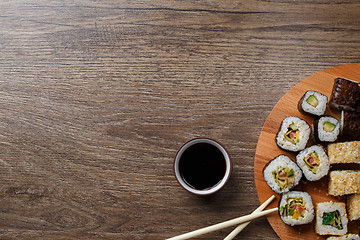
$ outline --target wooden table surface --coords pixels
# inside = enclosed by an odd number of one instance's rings
[[[360,61],[360,5],[357,1],[334,0],[302,1],[285,0],[203,1],[116,1],[2,0],[0,4],[0,239],[163,239],[250,213],[259,205],[254,179],[254,157],[257,140],[266,118],[279,99],[298,82],[311,75],[326,68]],[[231,178],[225,187],[216,194],[206,197],[195,196],[182,189],[173,176],[173,158],[183,143],[197,136],[211,137],[221,142],[229,152],[234,165]],[[261,218],[249,225],[236,239],[279,239],[265,218]],[[223,239],[232,229],[226,229],[197,238],[202,239]]]

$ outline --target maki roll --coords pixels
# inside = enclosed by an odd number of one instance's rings
[[[302,176],[301,170],[294,161],[291,160],[288,156],[284,155],[279,155],[268,163],[264,168],[263,172],[264,178],[267,183],[272,190],[279,194],[287,192],[298,184]]]
[[[339,202],[324,202],[316,204],[316,217],[315,230],[317,234],[322,235],[343,235],[347,233],[347,225],[348,221],[346,211],[345,203]]]
[[[333,87],[329,103],[330,107],[334,108],[347,110],[352,111],[356,111],[360,101],[360,83],[355,81],[343,78],[336,78]]]
[[[347,208],[350,221],[351,220],[360,220],[360,194],[356,194],[352,195],[348,195],[347,198]]]
[[[340,122],[341,128],[341,134],[346,137],[350,138],[354,140],[360,140],[360,113],[358,112],[341,111],[341,118]]]
[[[301,168],[304,175],[307,180],[311,181],[315,181],[320,179],[326,175],[327,175],[328,171],[329,171],[330,165],[328,162],[328,158],[323,147],[318,145],[314,145],[301,151],[296,157],[297,164]]]
[[[311,196],[308,193],[299,191],[290,191],[283,194],[279,203],[279,213],[282,220],[285,224],[293,226],[296,225],[301,225],[309,223],[313,221],[314,217],[314,209]]]
[[[300,100],[298,104],[298,108],[300,112],[313,116],[320,116],[324,114],[325,112],[328,100],[327,96],[315,91],[307,91]]]
[[[282,123],[276,137],[276,142],[279,147],[285,150],[296,152],[304,149],[309,139],[310,133],[311,132],[310,127],[307,122],[297,117],[290,116],[285,118]]]
[[[345,142],[333,143],[327,145],[327,150],[330,164],[351,163],[356,163],[360,164],[360,141],[353,141],[349,142]]]
[[[347,234],[342,236],[336,237],[330,237],[326,239],[328,240],[360,240],[360,236],[356,234]]]
[[[360,192],[360,171],[350,170],[334,170],[336,171],[331,171],[329,175],[330,176],[328,184],[328,191],[329,195],[335,196],[339,196],[351,194],[359,194]]]
[[[338,139],[340,132],[340,125],[339,121],[335,118],[330,116],[324,116],[317,119],[315,120],[313,124],[314,130],[313,132],[315,140],[318,142],[334,142]]]

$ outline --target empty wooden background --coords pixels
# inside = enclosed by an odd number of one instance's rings
[[[258,0],[148,1],[38,0],[1,0],[0,5],[0,239],[163,239],[249,213],[259,205],[254,180],[253,168],[256,143],[264,121],[277,101],[299,81],[325,68],[343,64],[360,62],[360,5],[358,1],[338,0]],[[211,197],[197,197],[183,190],[175,180],[172,170],[175,153],[185,141],[198,136],[212,137],[223,143],[230,153],[233,163],[231,179],[221,191]],[[249,225],[237,239],[279,239],[264,217]],[[203,236],[198,239],[223,239],[231,228]]]

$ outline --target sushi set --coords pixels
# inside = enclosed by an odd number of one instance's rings
[[[317,73],[303,80],[282,97],[269,115],[260,134],[256,150],[254,167],[255,179],[259,199],[262,203],[273,194],[277,195],[271,207],[279,206],[279,213],[267,216],[269,223],[281,239],[359,239],[360,221],[360,64],[349,64],[327,69]]]

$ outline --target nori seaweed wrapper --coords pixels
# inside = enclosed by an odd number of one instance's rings
[[[351,137],[351,139],[358,140],[360,139],[360,113],[356,112],[342,111],[342,116],[341,114],[342,120],[341,119],[342,129],[342,135],[344,136]]]
[[[316,142],[318,142],[318,143],[322,141],[319,140],[318,133],[318,125],[320,117],[315,119],[314,119],[312,127],[313,140]]]
[[[350,111],[356,111],[358,104],[359,106],[360,100],[360,87],[359,83],[352,80],[350,80],[343,78],[336,78],[333,87],[329,103],[331,107],[334,107],[338,109],[342,109]]]
[[[337,120],[336,118],[329,116],[324,116],[314,119],[312,127],[313,127],[313,132],[312,130],[313,136],[313,140],[318,143],[324,143],[322,144],[328,143],[335,142],[339,140],[340,130],[339,133],[336,137],[336,139],[332,140],[320,140],[319,133],[319,127],[322,128],[322,126],[319,126],[320,119],[325,118],[332,118]]]
[[[317,117],[321,115],[316,115],[311,113],[304,110],[301,105],[302,105],[302,103],[305,99],[306,94],[308,91],[304,93],[304,94],[299,101],[297,106],[298,110],[300,113],[314,117]]]
[[[327,101],[327,96],[323,95],[322,93],[311,90],[307,90],[309,91],[306,91],[299,101],[297,107],[299,112],[301,112],[303,114],[308,115],[314,117],[318,117],[324,114],[324,113],[326,109],[326,104],[328,100]],[[311,112],[312,111],[307,111],[302,108],[302,104],[305,99],[306,102],[305,98],[308,92],[313,92],[318,94],[319,95],[323,96],[326,100],[324,110],[320,109],[316,110],[319,112],[315,113]]]

